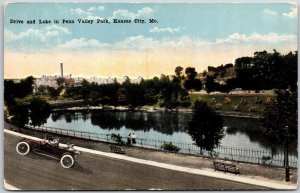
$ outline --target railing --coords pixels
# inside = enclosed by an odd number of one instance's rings
[[[284,153],[283,149],[269,150],[261,150],[246,148],[241,148],[221,146],[215,148],[213,152],[209,151],[202,150],[197,146],[191,143],[175,142],[171,143],[175,145],[180,148],[180,152],[189,154],[205,156],[210,157],[220,158],[234,161],[250,163],[255,163],[253,164],[276,166],[284,167]],[[103,134],[71,130],[58,128],[46,127],[35,127],[28,125],[26,127],[31,129],[53,133],[85,139],[107,142],[115,143],[115,141],[111,139],[111,134]],[[169,141],[165,141],[143,138],[137,138],[135,146],[137,146],[155,149],[161,149],[161,146],[165,143],[170,143]],[[290,167],[297,168],[297,164],[298,160],[297,156],[293,155],[289,155],[289,163]],[[128,137],[121,136],[122,140],[126,143]]]

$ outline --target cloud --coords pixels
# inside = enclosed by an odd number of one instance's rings
[[[291,7],[291,11],[287,13],[283,13],[283,16],[286,18],[293,19],[297,17],[297,7],[298,6],[294,5]]]
[[[5,30],[4,32],[5,40],[8,42],[14,41],[18,41],[23,40],[28,38],[33,39],[40,40],[38,41],[44,42],[46,41],[46,37],[44,33],[42,33],[42,31],[35,29],[31,28],[23,32],[21,32],[17,34],[9,30]]]
[[[137,17],[142,16],[147,16],[153,13],[153,10],[152,9],[148,7],[145,7],[140,10],[138,10]]]
[[[101,48],[106,47],[110,44],[102,43],[101,43],[97,40],[93,39],[79,38],[81,39],[73,39],[62,44],[58,45],[57,44],[57,48],[70,49],[77,49],[88,48],[86,49],[93,48]]]
[[[83,19],[93,20],[102,19],[104,19],[102,17],[94,15],[88,15],[88,16]]]
[[[143,35],[139,35],[137,36],[133,36],[125,38],[124,40],[120,42],[113,45],[114,48],[117,49],[130,49],[145,50],[151,48],[157,47],[158,46],[160,42],[151,38],[144,37]]]
[[[71,14],[84,15],[89,15],[92,14],[88,11],[86,11],[80,8],[74,8],[76,9],[71,8],[70,10]]]
[[[248,36],[244,34],[234,33],[225,38],[221,38],[217,39],[215,43],[217,44],[221,44],[232,43],[230,44],[239,43],[271,43],[276,44],[284,42],[290,42],[297,41],[297,36],[288,34],[288,35],[282,34],[284,35],[280,35],[276,33],[260,34],[254,33]]]
[[[153,9],[152,9],[148,7],[145,7],[137,11],[137,13],[129,12],[130,11],[123,9],[125,10],[118,10],[114,11],[112,16],[110,17],[109,18],[109,19],[113,19],[115,18],[120,19],[118,18],[127,19],[132,19],[140,17],[145,17],[151,15],[153,13]]]
[[[171,33],[180,32],[182,28],[181,27],[173,28],[170,27],[162,28],[155,27],[149,30],[151,31],[149,32],[154,33],[167,32]]]
[[[268,9],[264,9],[262,12],[264,16],[273,17],[278,15],[279,14],[275,11]]]
[[[71,14],[79,15],[80,16],[84,16],[84,19],[94,20],[99,19],[103,19],[103,18],[95,14],[96,7],[91,7],[86,10],[86,11],[80,8],[70,9]],[[104,10],[104,6],[101,6],[97,7],[97,10],[103,11]]]
[[[88,10],[88,12],[92,12],[97,8],[93,7],[90,7]]]
[[[270,47],[277,48],[282,45],[293,45],[297,40],[297,35],[284,34],[280,35],[276,33],[260,34],[256,33],[249,35],[235,33],[225,37],[210,41],[198,38],[194,38],[186,35],[180,37],[168,38],[156,39],[152,37],[146,37],[142,35],[133,36],[127,37],[120,41],[115,43],[111,43],[101,42],[95,39],[89,39],[83,38],[77,39],[73,39],[66,42],[57,46],[57,48],[80,49],[87,50],[91,49],[108,50],[133,50],[138,51],[161,50],[183,50],[202,51],[216,48],[223,49],[242,46],[254,48],[255,47]]]
[[[103,6],[99,6],[97,9],[101,11],[102,11],[106,8]]]
[[[56,31],[61,32],[65,34],[71,34],[71,33],[68,28],[63,27],[56,25],[53,25],[46,27],[46,31],[47,30],[51,32],[52,31]]]
[[[11,31],[6,29],[4,35],[5,33],[5,41],[7,42],[20,41],[22,40],[23,41],[27,39],[32,39],[37,40],[41,42],[45,42],[50,38],[55,36],[66,35],[70,35],[71,33],[67,28],[58,26],[56,25],[50,25],[52,26],[48,26],[45,28],[38,29],[30,28],[25,31],[19,33],[15,33]]]

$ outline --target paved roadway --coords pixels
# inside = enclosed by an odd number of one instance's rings
[[[257,186],[218,179],[164,169],[130,162],[87,153],[84,153],[78,157],[76,164],[72,169],[64,169],[60,166],[59,162],[39,155],[33,154],[26,156],[22,156],[16,153],[15,146],[20,138],[6,133],[4,135],[4,177],[6,182],[23,190],[123,190],[127,189],[134,190],[163,189],[161,190],[210,190],[214,189],[221,190],[241,190],[266,189]]]

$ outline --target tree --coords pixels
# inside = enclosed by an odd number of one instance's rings
[[[188,131],[188,133],[195,142],[196,145],[200,147],[200,152],[202,155],[202,149],[204,149],[208,151],[212,151],[213,149],[219,145],[221,140],[224,136],[223,121],[220,115],[219,115],[212,109],[208,106],[206,102],[200,101],[197,100],[194,105],[193,108],[193,113],[192,118],[189,124]]]
[[[9,80],[5,80],[4,83],[4,98],[5,102],[10,103],[11,101],[12,103],[15,98],[23,98],[33,93],[34,78],[31,76],[28,77],[24,79],[21,79],[19,83],[14,83],[13,81]]]
[[[194,89],[196,91],[200,91],[202,88],[202,84],[201,80],[197,79],[188,79],[184,82],[184,86],[187,90],[191,90]]]
[[[196,68],[191,67],[187,67],[185,70],[185,73],[188,79],[195,79],[197,75],[197,73],[195,69]]]
[[[184,83],[184,87],[188,90],[196,89],[194,90],[198,91],[202,89],[202,84],[201,80],[197,79],[196,80],[197,73],[195,69],[196,68],[189,67],[185,69],[185,73],[187,78]]]
[[[213,77],[209,76],[206,76],[205,81],[205,86],[207,93],[208,93],[218,90],[218,83],[215,82]]]
[[[17,84],[16,84],[11,80],[4,80],[4,101],[9,104],[12,103],[13,103],[14,98],[17,96],[18,88],[17,89]]]
[[[298,118],[297,103],[297,93],[289,90],[277,90],[274,98],[269,102],[265,104],[264,112],[263,117],[261,121],[263,128],[263,132],[266,137],[273,141],[274,144],[284,147],[285,151],[285,162],[284,164],[286,168],[286,181],[289,181],[289,175],[288,154],[289,146],[294,143],[298,144],[297,143],[298,135],[298,124],[297,126],[298,121],[297,116]]]
[[[175,76],[180,79],[183,77],[182,72],[183,71],[183,67],[179,66],[178,65],[175,69]]]
[[[23,127],[26,123],[27,125],[29,121],[28,112],[28,108],[27,104],[25,104],[21,102],[18,103],[14,101],[14,102],[9,105],[8,106],[8,110],[10,115],[13,116],[11,120],[16,126]]]
[[[20,94],[18,97],[22,98],[33,93],[33,86],[35,82],[34,82],[35,80],[33,76],[30,76],[26,78],[21,80],[19,84]]]
[[[61,77],[60,77],[56,79],[56,84],[57,82],[58,87],[64,86],[65,80],[65,78]]]
[[[34,97],[28,106],[29,112],[29,116],[32,122],[32,125],[36,126],[40,126],[45,123],[47,122],[47,118],[49,117],[51,112],[51,108],[49,104],[44,100],[38,97]]]
[[[58,99],[56,98],[60,95],[61,89],[61,87],[60,87],[56,89],[53,87],[48,87],[48,91],[51,98],[54,99]]]

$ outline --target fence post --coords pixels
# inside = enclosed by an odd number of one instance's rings
[[[108,133],[107,135],[106,133],[107,141],[109,141],[108,137]]]

